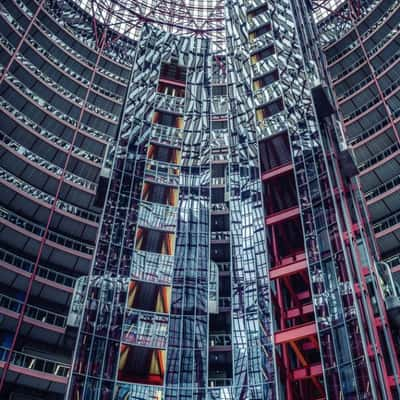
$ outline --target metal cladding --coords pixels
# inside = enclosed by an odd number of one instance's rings
[[[177,5],[167,0],[162,9],[153,4],[147,19],[139,18],[135,11],[142,3],[90,2],[81,5],[95,16],[93,20],[71,1],[7,0],[0,10],[2,55],[0,136],[5,150],[0,157],[4,194],[0,199],[2,224],[0,271],[5,295],[0,298],[0,312],[5,322],[0,327],[0,393],[10,399],[125,400],[273,400],[400,399],[398,339],[400,293],[388,265],[380,260],[359,184],[357,150],[350,149],[329,78],[318,39],[325,42],[331,18],[321,22],[321,37],[310,17],[310,3],[299,0],[229,0],[213,5],[218,12],[203,29],[189,25],[187,16],[180,21],[167,18]],[[361,2],[362,13],[383,11]],[[132,39],[123,35],[134,20]],[[203,15],[197,12],[194,19],[198,24]]]

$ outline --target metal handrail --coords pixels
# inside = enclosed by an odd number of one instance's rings
[[[60,377],[67,377],[69,373],[70,366],[64,363],[32,355],[17,351],[14,351],[11,356],[10,363],[16,366],[41,372],[54,375]],[[0,360],[5,361],[10,350],[5,347],[0,347]]]
[[[75,278],[64,273],[58,272],[43,266],[39,265],[37,271],[37,275],[44,279],[66,286],[70,288],[73,288],[75,284]],[[12,253],[4,249],[0,249],[0,260],[1,260],[7,263],[25,271],[31,273],[33,272],[35,263],[31,261],[19,256]]]
[[[63,315],[48,311],[42,308],[28,304],[25,309],[24,316],[37,320],[44,323],[64,328],[66,324],[66,317]],[[0,293],[0,307],[8,309],[17,313],[20,313],[24,302],[5,295]]]
[[[39,225],[27,220],[12,212],[4,208],[0,207],[0,217],[32,233],[41,237],[45,234],[45,228]],[[77,240],[68,237],[54,232],[49,232],[47,236],[47,240],[51,241],[74,250],[90,255],[93,254],[94,247]]]

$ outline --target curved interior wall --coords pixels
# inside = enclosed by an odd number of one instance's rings
[[[359,21],[354,21],[354,27],[324,48],[328,68],[338,107],[340,111],[348,144],[353,148],[360,173],[359,177],[366,201],[370,219],[382,259],[390,265],[398,280],[400,268],[400,259],[399,212],[400,214],[399,179],[400,165],[398,152],[400,136],[399,111],[399,78],[400,68],[399,60],[400,50],[399,37],[400,5],[395,1],[377,1]]]
[[[114,144],[130,68],[110,48],[102,54],[77,29],[91,23],[82,14],[63,4],[64,14],[60,15],[60,4],[31,1],[11,1],[2,2],[0,13],[1,115],[0,134],[1,138],[0,171],[1,186],[0,269],[1,292],[0,307],[1,318],[0,337],[2,372],[7,369],[2,396],[18,399],[63,398],[76,335],[68,323],[69,307],[76,279],[89,273],[102,209],[93,207],[105,155]],[[75,26],[67,23],[68,18],[74,22]]]

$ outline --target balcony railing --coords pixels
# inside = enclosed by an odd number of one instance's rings
[[[217,263],[219,272],[230,272],[230,263],[225,263],[219,262]]]
[[[232,343],[232,339],[231,335],[227,334],[213,334],[209,335],[209,343],[210,347],[221,346],[230,346]]]
[[[358,166],[360,172],[361,172],[379,162],[383,160],[393,154],[400,149],[400,144],[398,143],[394,143],[382,151],[378,153],[373,157],[362,163]]]
[[[57,376],[58,377],[67,377],[70,369],[69,365],[56,361],[50,360],[32,355],[27,354],[22,352],[14,351],[11,356],[10,363],[16,366],[32,370]],[[4,347],[0,347],[0,360],[5,361],[10,350]]]
[[[366,139],[385,127],[386,126],[390,123],[390,119],[388,117],[384,117],[369,129],[367,131],[363,131],[361,134],[349,139],[349,144],[354,145]],[[394,119],[399,117],[400,115],[400,108],[395,111],[392,112],[392,116]]]
[[[42,109],[48,110],[51,114],[56,116],[59,119],[70,125],[69,129],[74,129],[78,126],[78,121],[66,114],[62,112],[50,104],[35,93],[34,93],[29,89],[21,82],[12,75],[8,74],[6,80],[10,82],[16,87],[23,93],[28,97]],[[107,143],[113,141],[112,137],[89,126],[81,122],[80,124],[79,131],[88,133],[94,137],[98,139]]]
[[[209,377],[208,382],[209,387],[219,387],[232,386],[232,379],[230,378],[210,378]]]
[[[23,192],[28,194],[36,199],[40,200],[50,205],[52,205],[54,201],[54,197],[17,178],[11,174],[7,171],[0,167],[0,178],[1,178],[10,183],[17,189]],[[58,209],[74,215],[80,218],[88,220],[97,223],[99,220],[99,215],[88,211],[79,207],[70,204],[66,202],[58,199],[56,204]]]
[[[73,288],[75,284],[75,278],[63,273],[39,265],[37,269],[37,276],[42,278],[56,283],[70,288]],[[27,272],[31,273],[33,272],[35,263],[31,261],[7,251],[4,249],[0,249],[0,260],[5,262]]]
[[[276,68],[277,63],[276,54],[272,54],[272,55],[262,60],[261,60],[254,64],[252,64],[253,72],[254,70],[254,75],[258,77],[258,76],[265,75],[265,74],[273,72]]]
[[[179,168],[176,164],[166,163],[158,161],[152,160],[146,160],[146,166],[144,175],[145,179],[149,179],[149,180],[168,185],[175,185],[175,186],[179,185]]]
[[[167,315],[145,312],[131,309],[126,311],[124,326],[123,340],[126,342],[142,346],[157,348],[165,348],[167,344],[168,332],[168,325],[169,319]]]
[[[368,27],[368,28],[360,37],[363,42],[369,36],[375,31],[377,27],[383,24],[387,18],[398,6],[398,5],[395,1],[380,17],[374,24]],[[359,41],[355,40],[349,44],[338,53],[337,53],[332,57],[328,60],[328,64],[332,64],[332,63],[340,58],[353,49],[359,46]]]
[[[378,222],[373,225],[374,232],[377,233],[381,232],[400,223],[400,212],[398,212]]]
[[[227,204],[225,203],[212,203],[211,206],[211,211],[224,211],[228,212],[229,210],[229,208]]]
[[[46,160],[22,146],[18,143],[12,139],[6,134],[0,130],[0,140],[9,148],[14,150],[39,166],[58,176],[62,175],[62,168],[59,167]],[[70,172],[66,171],[64,175],[65,180],[74,183],[92,191],[96,190],[97,186],[94,182],[78,176]]]
[[[168,231],[175,230],[177,222],[177,208],[159,204],[155,203],[146,202],[142,202],[141,206],[139,210],[138,221],[138,225],[155,229],[167,230]]]
[[[47,324],[52,325],[59,327],[64,328],[66,323],[66,317],[60,314],[54,313],[32,305],[27,305],[25,311],[24,315],[30,318]],[[0,307],[5,308],[16,313],[20,313],[23,305],[23,301],[20,301],[0,293]]]
[[[230,308],[231,306],[231,297],[219,297],[219,307],[222,308]]]
[[[257,37],[252,41],[250,43],[250,50],[253,51],[266,47],[272,44],[273,44],[273,35],[272,31],[267,31],[261,35]]]
[[[0,217],[25,230],[41,237],[45,234],[45,228],[41,226],[31,222],[3,208],[0,208]],[[89,255],[93,254],[93,246],[88,245],[60,234],[52,232],[48,232],[47,240],[76,251]]]
[[[68,151],[71,145],[70,143],[49,132],[32,121],[27,116],[16,109],[4,99],[0,99],[0,104],[2,108],[12,114],[16,119],[18,121],[35,131],[48,140]],[[95,163],[101,164],[102,159],[93,154],[76,147],[74,147],[72,153],[77,156],[81,157]]]
[[[263,131],[262,134],[263,137],[271,136],[274,134],[284,131],[286,128],[286,111],[284,110],[272,116],[262,120],[258,121],[258,127]]]
[[[365,194],[365,200],[368,201],[392,189],[396,187],[400,187],[400,176],[397,176],[393,178],[376,187]]]
[[[166,143],[172,146],[176,146],[180,147],[182,142],[183,132],[181,129],[169,127],[157,124],[153,124],[151,127],[151,139],[161,143]]]
[[[393,268],[400,265],[400,254],[396,255],[384,260],[389,266],[391,268]]]
[[[218,186],[225,185],[226,180],[225,177],[212,177],[211,180],[211,185],[214,186]]]
[[[172,111],[181,114],[183,114],[184,111],[185,99],[184,97],[180,97],[168,95],[163,93],[157,92],[156,95],[154,103],[154,107],[158,109],[163,109],[168,111]]]
[[[229,241],[230,237],[230,232],[228,231],[221,231],[217,232],[211,232],[211,240],[216,241]]]
[[[211,110],[212,114],[226,114],[228,111],[228,101],[226,96],[213,96],[211,99]]]
[[[269,15],[265,14],[260,14],[248,19],[249,25],[249,30],[253,30],[266,24],[270,22],[271,22]]]

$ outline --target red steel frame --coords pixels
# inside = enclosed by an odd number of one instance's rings
[[[322,377],[322,362],[312,363],[307,359],[307,350],[318,350],[319,346],[313,308],[305,252],[299,253],[298,249],[294,249],[291,255],[282,258],[279,252],[276,235],[276,229],[280,223],[292,220],[300,215],[298,205],[272,214],[265,218],[265,223],[271,234],[273,259],[275,259],[275,264],[270,270],[270,280],[275,283],[276,293],[272,298],[276,315],[278,320],[278,327],[274,334],[274,344],[281,347],[281,356],[276,352],[278,372],[284,382],[287,400],[303,399],[316,400],[325,398],[325,390],[320,381]],[[279,187],[279,178],[293,173],[293,165],[288,163],[263,173],[262,178],[264,184],[273,180],[276,190],[286,190]],[[298,292],[293,286],[291,280],[295,276],[302,280],[308,290]],[[285,245],[290,248],[289,240],[284,238]],[[295,359],[295,367],[293,367],[293,355]],[[269,213],[274,212],[269,206]]]

